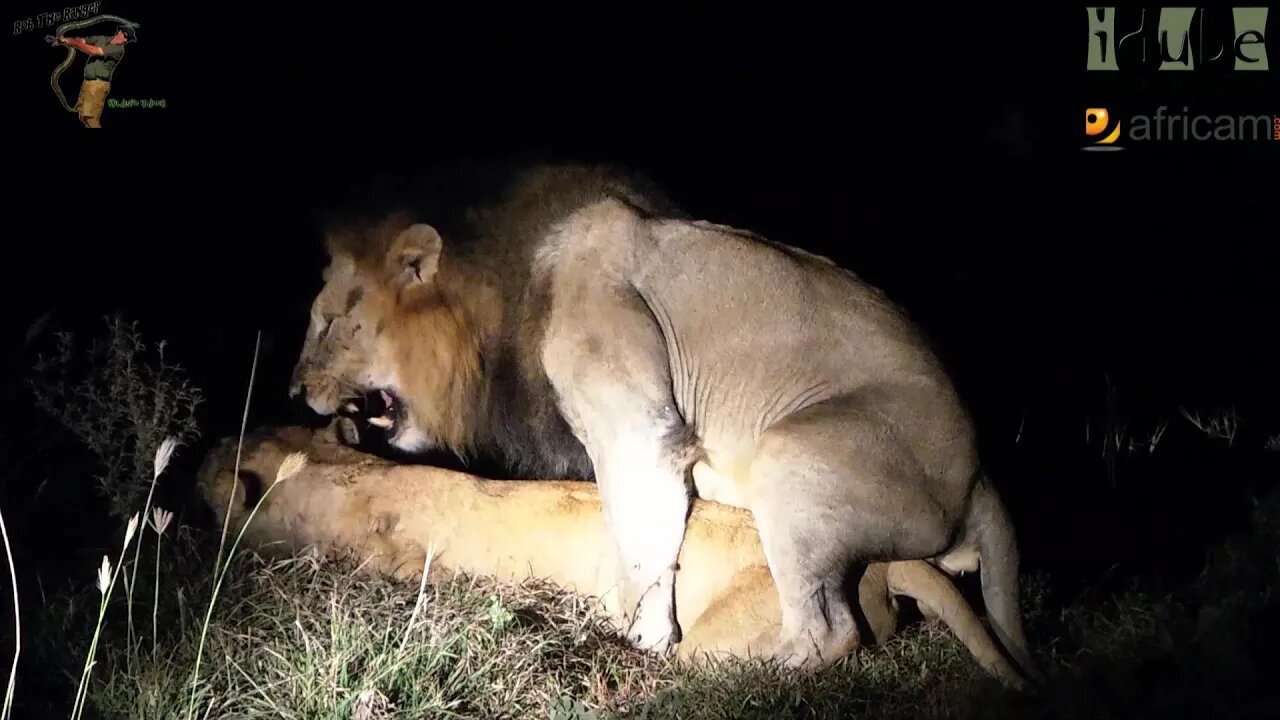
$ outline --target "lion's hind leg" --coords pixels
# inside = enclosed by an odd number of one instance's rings
[[[855,613],[846,593],[851,571],[869,562],[930,557],[947,548],[951,527],[940,505],[931,497],[919,468],[911,460],[913,454],[898,446],[877,415],[864,409],[855,397],[839,397],[811,406],[770,427],[762,434],[751,463],[747,494],[777,589],[781,608],[783,654],[789,655],[788,664],[800,667],[824,667],[860,645]]]

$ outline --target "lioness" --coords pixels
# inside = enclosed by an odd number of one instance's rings
[[[543,165],[524,172],[467,212],[438,202],[447,185],[386,202],[388,211],[336,225],[327,235],[328,263],[289,390],[321,415],[332,415],[350,398],[380,391],[391,407],[382,421],[392,445],[408,452],[442,446],[464,456],[479,451],[500,453],[522,477],[595,479],[622,567],[620,597],[632,643],[661,652],[680,639],[673,581],[691,499],[690,471],[700,460],[709,470],[699,490],[753,513],[781,602],[783,640],[774,649],[784,663],[817,667],[859,642],[854,614],[838,593],[850,568],[873,561],[930,559],[952,573],[980,563],[984,598],[994,632],[1027,673],[1037,674],[1024,638],[1019,605],[1018,550],[1011,520],[979,462],[974,426],[942,365],[905,314],[875,289],[827,259],[732,228],[688,218],[648,183],[609,168]]]
[[[619,580],[596,486],[588,481],[496,481],[435,467],[392,463],[339,445],[334,438],[295,426],[249,433],[241,450],[240,483],[233,482],[238,437],[227,438],[208,455],[199,471],[198,486],[222,527],[229,509],[231,538],[249,519],[244,541],[267,554],[296,552],[309,545],[369,561],[362,566],[406,579],[420,576],[427,551],[433,552],[430,572],[434,580],[455,571],[513,581],[535,576],[599,601],[616,624],[622,619],[616,592]],[[699,500],[694,503],[681,553],[677,600],[678,619],[686,630],[676,652],[680,660],[701,662],[710,658],[771,655],[780,639],[781,615],[776,592],[750,515],[739,509]],[[856,605],[872,635],[867,644],[884,642],[898,628],[898,594],[914,598],[925,615],[942,619],[990,674],[1013,688],[1023,683],[951,581],[927,562],[872,563],[858,582]],[[305,452],[310,460],[294,475],[274,484],[283,460],[293,452]]]

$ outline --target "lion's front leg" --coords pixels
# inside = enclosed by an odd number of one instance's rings
[[[666,653],[681,638],[674,607],[675,572],[691,496],[687,476],[695,456],[696,442],[675,406],[664,341],[653,316],[634,295],[586,292],[591,298],[553,322],[541,356],[564,417],[590,455],[620,566],[619,598],[629,640],[640,648]]]
[[[681,638],[674,605],[675,574],[690,499],[683,470],[659,427],[647,426],[624,431],[615,442],[601,449],[596,465],[596,476],[606,514],[615,542],[622,582],[619,594],[628,639],[639,648],[664,653]]]

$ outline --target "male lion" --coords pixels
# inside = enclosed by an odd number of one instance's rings
[[[1018,550],[1010,518],[979,462],[972,420],[940,362],[905,314],[875,289],[825,258],[725,226],[687,219],[648,184],[608,168],[543,165],[517,174],[498,194],[455,221],[459,208],[432,208],[430,191],[327,233],[329,259],[289,391],[323,415],[332,415],[349,398],[378,390],[389,402],[389,441],[404,451],[447,448],[461,455],[494,451],[525,477],[591,477],[597,482],[622,567],[621,603],[629,619],[628,637],[639,647],[663,651],[680,639],[673,584],[691,496],[690,471],[699,460],[710,470],[698,489],[753,513],[781,602],[783,637],[776,656],[787,664],[815,667],[841,656],[859,640],[852,610],[838,595],[851,567],[874,561],[929,559],[952,573],[980,562],[984,598],[995,634],[1028,674],[1037,675],[1023,633],[1019,605]]]
[[[403,579],[418,577],[430,551],[432,579],[459,572],[515,581],[534,576],[599,601],[614,624],[622,620],[617,598],[618,573],[607,546],[611,545],[595,484],[581,481],[496,481],[431,466],[396,464],[338,445],[333,438],[299,427],[263,429],[247,436],[241,450],[239,483],[234,482],[238,437],[227,438],[208,455],[200,469],[198,487],[221,526],[226,521],[233,538],[247,522],[244,536],[249,545],[267,554],[292,553],[309,546],[355,558],[368,570],[386,572]],[[699,663],[712,658],[770,655],[780,640],[781,616],[777,595],[750,515],[740,509],[700,500],[694,503],[680,557],[680,578],[676,586],[678,620],[687,629],[677,651],[679,659]],[[1024,684],[951,581],[926,561],[869,564],[858,583],[856,608],[872,633],[866,644],[882,643],[898,629],[898,595],[914,598],[925,615],[942,619],[988,673],[1012,688]],[[301,451],[310,458],[301,470],[276,484],[275,480],[287,455]]]

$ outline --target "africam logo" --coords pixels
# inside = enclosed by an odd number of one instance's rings
[[[1241,142],[1280,141],[1280,114],[1255,113],[1251,114],[1217,114],[1195,113],[1187,106],[1183,106],[1180,112],[1161,104],[1150,114],[1134,113],[1123,122],[1118,117],[1112,123],[1112,114],[1107,108],[1095,107],[1085,109],[1085,135],[1093,141],[1082,149],[1089,150],[1118,150],[1123,148],[1116,143],[1122,136],[1131,143],[1161,142]]]
[[[1091,138],[1096,138],[1091,145],[1087,145],[1083,149],[1092,151],[1105,150],[1112,151],[1125,149],[1122,146],[1115,144],[1122,132],[1121,122],[1117,119],[1109,133],[1107,128],[1111,127],[1111,116],[1106,108],[1087,108],[1085,115],[1085,135]]]

